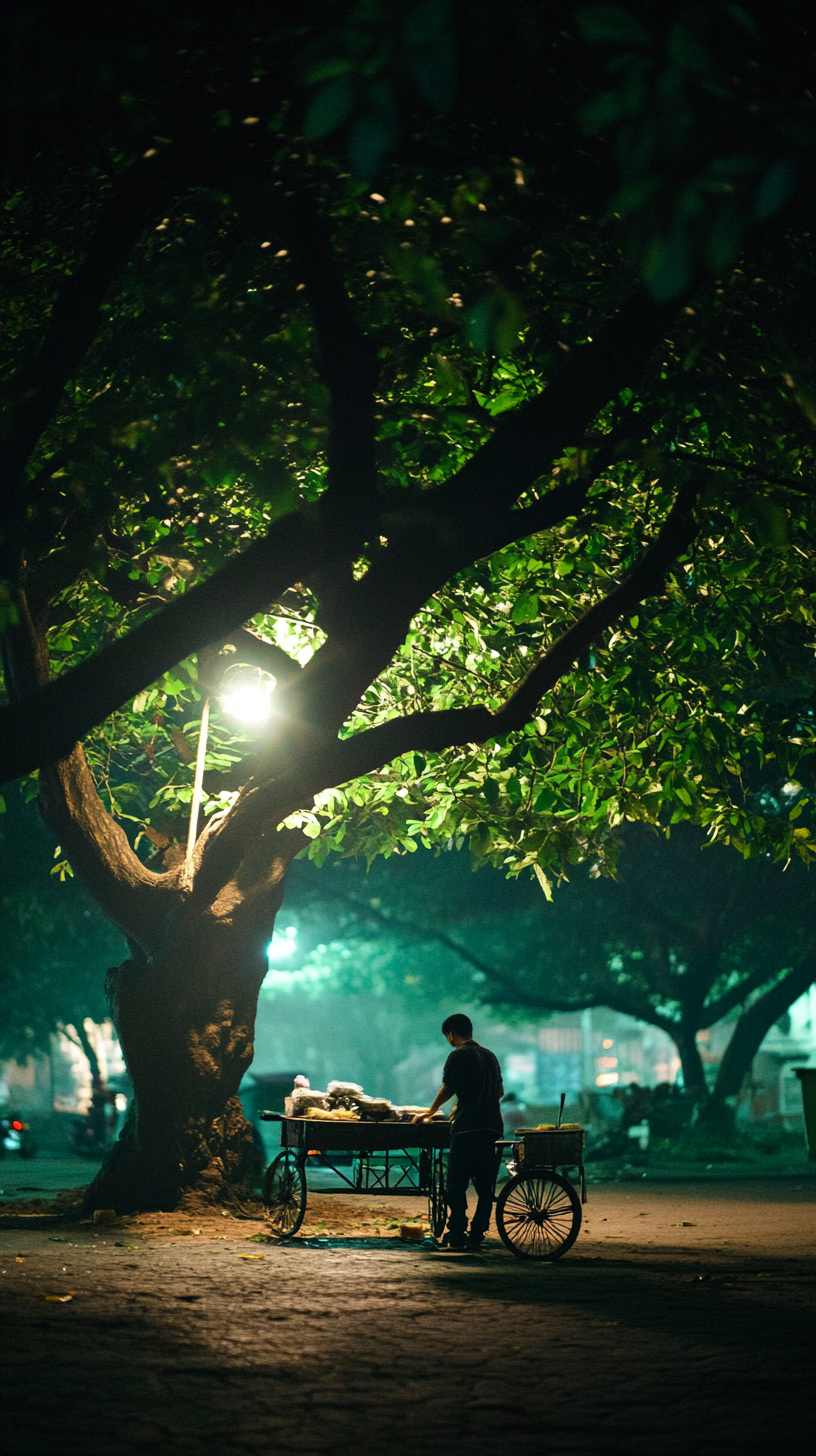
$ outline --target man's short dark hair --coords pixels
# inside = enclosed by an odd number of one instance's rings
[[[468,1016],[462,1013],[454,1013],[446,1018],[441,1027],[442,1034],[446,1036],[450,1034],[458,1035],[468,1039],[472,1038],[473,1027],[472,1022]]]

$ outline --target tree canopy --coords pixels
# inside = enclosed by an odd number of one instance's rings
[[[319,721],[328,693],[343,741],[293,808],[318,860],[334,849],[370,855],[467,836],[474,850],[514,869],[602,852],[609,826],[629,817],[691,817],[747,850],[813,853],[807,822],[761,812],[784,782],[808,779],[812,734],[812,246],[795,180],[811,117],[804,82],[786,111],[775,92],[795,34],[760,8],[702,27],[681,7],[670,25],[612,7],[579,12],[523,4],[501,21],[439,5],[347,10],[336,27],[314,6],[295,35],[240,6],[227,52],[215,55],[208,7],[183,10],[160,40],[151,5],[117,25],[79,63],[73,26],[61,22],[43,43],[19,26],[10,60],[11,178],[26,164],[34,175],[7,197],[6,288],[14,301],[7,450],[23,472],[7,503],[5,566],[12,638],[26,612],[47,631],[55,683],[35,690],[7,651],[6,772],[35,767],[86,731],[92,768],[110,808],[163,849],[177,836],[190,797],[197,703],[229,659],[261,662],[278,678],[276,732],[243,740],[216,701],[206,809],[221,811],[294,720]],[[482,83],[498,39],[513,50],[486,100]],[[41,43],[61,82],[52,93],[32,71]],[[635,143],[661,117],[647,167]],[[599,92],[607,62],[630,88]],[[34,105],[36,155],[21,135]],[[619,192],[606,130],[618,134]],[[531,82],[546,63],[547,98]],[[640,264],[652,296],[636,292]],[[450,117],[442,133],[428,107]]]

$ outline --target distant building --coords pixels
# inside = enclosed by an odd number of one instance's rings
[[[645,1087],[681,1079],[681,1064],[674,1042],[663,1030],[600,1006],[579,1013],[556,1013],[543,1025],[498,1026],[491,1032],[495,1048],[502,1057],[506,1085],[532,1105],[551,1107],[564,1091],[569,1101],[578,1101],[582,1092],[609,1092],[636,1082]],[[800,998],[766,1035],[739,1098],[738,1117],[790,1130],[803,1128],[801,1087],[793,1069],[798,1066],[816,1066],[816,985]],[[698,1034],[697,1040],[708,1083],[712,1087],[736,1022],[724,1021]]]

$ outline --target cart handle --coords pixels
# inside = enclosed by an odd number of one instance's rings
[[[274,1111],[270,1111],[266,1110],[259,1113],[260,1120],[271,1122],[277,1121],[281,1122],[285,1120],[284,1115]]]
[[[495,1143],[495,1148],[515,1146],[519,1139],[513,1139],[509,1140],[497,1140]]]

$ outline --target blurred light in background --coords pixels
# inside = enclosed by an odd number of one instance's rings
[[[281,931],[275,931],[272,939],[267,948],[267,957],[270,965],[288,959],[296,950],[297,930],[295,926],[290,926]]]

